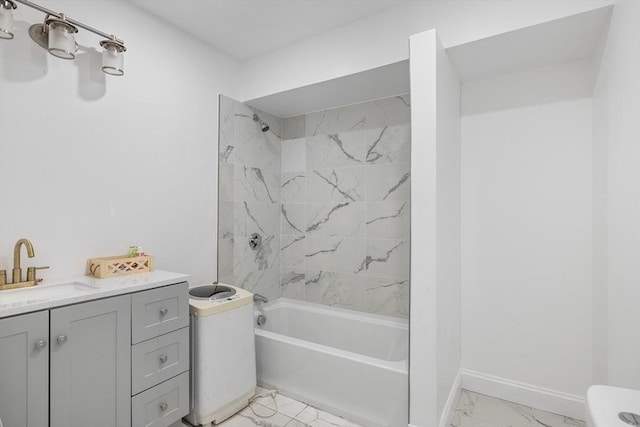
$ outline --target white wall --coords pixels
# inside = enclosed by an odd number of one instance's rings
[[[591,100],[587,98],[547,104],[535,105],[463,116],[462,123],[462,331],[464,368],[486,374],[565,393],[583,395],[591,381],[592,358],[591,313],[592,199],[591,170]]]
[[[410,35],[436,28],[444,46],[449,47],[593,9],[613,2],[613,0],[576,0],[568,1],[546,0],[524,0],[514,1],[492,0],[461,0],[455,1],[439,0],[435,1],[410,1],[398,7],[266,54],[243,63],[241,77],[243,84],[239,93],[240,99],[244,101],[351,74],[408,59],[409,55],[408,39]]]
[[[47,6],[102,30],[113,32],[126,41],[125,77],[106,77],[100,70],[99,38],[83,30],[77,35],[82,51],[76,61],[59,61],[34,44],[27,35],[28,23],[41,22],[44,16],[21,4],[16,12],[16,40],[0,42],[0,180],[2,184],[0,216],[0,270],[10,267],[14,242],[22,237],[30,238],[35,247],[36,259],[23,261],[23,265],[49,265],[52,269],[41,272],[44,278],[61,278],[84,273],[86,258],[126,253],[129,244],[142,243],[146,251],[156,255],[156,268],[189,273],[194,283],[216,278],[217,93],[231,93],[237,69],[235,62],[186,34],[167,26],[131,4],[123,1],[51,1]]]
[[[436,298],[437,322],[436,343],[437,365],[437,407],[440,426],[449,426],[447,418],[451,409],[455,407],[459,386],[456,382],[461,365],[461,198],[461,88],[457,74],[443,46],[438,40],[437,47],[437,99],[437,227],[437,293]]]
[[[616,3],[594,96],[594,153],[598,153],[594,160],[597,217],[595,245],[605,250],[597,252],[599,264],[596,270],[596,280],[594,294],[599,296],[593,309],[600,314],[596,320],[605,327],[596,329],[596,351],[598,363],[595,368],[599,378],[613,385],[640,388],[640,312],[637,305],[640,300],[640,264],[637,259],[640,252],[640,182],[638,175],[640,168],[640,97],[640,51],[637,44],[640,39],[640,2],[623,0]]]
[[[436,70],[435,63],[437,38],[435,30],[412,36],[410,40],[411,57],[410,64],[412,105],[411,106],[411,165],[412,175],[411,198],[411,258],[410,273],[411,281],[410,318],[409,387],[409,420],[411,426],[433,426],[437,417],[437,391],[435,385],[437,381],[436,330],[436,293],[437,273],[435,266],[437,257],[436,239],[437,235],[437,217],[436,202],[437,193],[436,167],[437,163],[436,148]]]
[[[460,366],[461,355],[460,322],[460,86],[454,70],[434,30],[412,36],[410,40],[411,56],[410,64],[412,95],[411,121],[412,125],[411,247],[410,374],[410,425],[423,427],[438,425],[447,403],[452,404],[458,386],[455,382]]]

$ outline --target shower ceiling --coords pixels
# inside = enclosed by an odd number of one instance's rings
[[[173,0],[128,0],[149,12],[191,34],[240,61],[247,60],[304,39],[309,38],[338,27],[403,4],[409,0],[182,0],[177,3]]]

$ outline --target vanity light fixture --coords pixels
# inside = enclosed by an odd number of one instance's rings
[[[50,18],[45,21],[48,27],[48,50],[50,54],[59,58],[70,60],[75,59],[75,54],[77,47],[74,34],[78,32],[78,28],[66,21],[64,13],[61,19]],[[40,24],[36,24],[37,29]]]
[[[12,34],[14,20],[13,15],[13,11],[18,6],[11,0],[0,0],[0,39],[13,39],[14,37],[13,32]]]
[[[37,10],[45,14],[44,23],[32,25],[29,29],[29,35],[38,45],[48,50],[50,54],[59,58],[70,60],[74,59],[78,46],[75,40],[75,33],[81,28],[105,38],[99,44],[103,48],[102,63],[102,70],[107,74],[118,76],[124,75],[123,54],[126,50],[124,42],[113,35],[108,34],[82,23],[69,18],[63,13],[57,13],[27,0],[0,0],[0,39],[13,39],[13,11],[17,6],[17,2]]]
[[[121,76],[124,74],[123,59],[123,52],[127,50],[124,44],[113,37],[113,38],[101,41],[100,46],[104,49],[102,53],[102,71],[108,74],[116,76]]]

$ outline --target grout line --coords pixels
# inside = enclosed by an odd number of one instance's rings
[[[304,404],[304,408],[302,409],[298,412],[297,413],[294,417],[294,419],[296,419],[298,415],[299,416],[304,410],[306,410],[309,405],[303,403],[303,402],[299,402]],[[296,420],[299,421],[301,420]],[[299,401],[295,401],[297,402]]]

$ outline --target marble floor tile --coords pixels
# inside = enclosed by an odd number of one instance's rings
[[[455,412],[451,422],[451,427],[586,427],[584,422],[560,415],[551,413],[537,409],[462,389]]]
[[[288,427],[308,427],[308,425],[300,421],[293,419],[285,426]]]
[[[359,426],[345,419],[315,408],[310,406],[306,406],[308,407],[295,417],[295,420],[302,422],[311,427],[359,427]]]
[[[472,416],[474,419],[488,423],[491,427],[530,427],[532,422],[532,408],[480,394],[479,393]]]
[[[451,427],[585,427],[585,422],[547,412],[462,389],[455,412],[451,422]],[[361,427],[345,419],[336,416],[277,393],[276,398],[278,412],[274,412],[275,406],[272,397],[259,398],[252,406],[253,410],[248,407],[219,425],[225,427]],[[179,421],[170,427],[191,427],[188,423]],[[266,389],[257,386],[256,394],[264,393]]]
[[[252,406],[253,410],[258,414],[268,418],[261,418],[254,414],[252,410],[248,407],[244,409],[239,413],[219,425],[223,427],[242,427],[246,426],[277,427],[283,426],[290,427],[308,427],[308,425],[301,421],[292,419],[308,406],[303,403],[277,393],[276,400],[278,408],[278,412],[274,414],[274,410],[275,406],[271,397],[258,398]],[[185,422],[178,422],[170,427],[193,427]],[[268,391],[268,390],[258,386],[256,389],[256,395],[259,395]],[[272,413],[274,415],[269,417]]]
[[[548,426],[557,427],[585,427],[585,422],[577,420],[567,417],[560,415],[547,412],[534,408],[533,407],[532,414],[533,421],[531,426],[538,427],[544,427]]]
[[[292,419],[280,413],[276,413],[271,416],[268,415],[273,414],[273,410],[272,410],[254,402],[251,407],[251,408],[247,407],[239,413],[228,419],[219,425],[225,427],[253,427],[257,426],[264,427],[285,427]],[[252,410],[252,407],[255,412],[255,414]]]
[[[275,398],[275,403],[277,404],[277,408],[278,412],[290,417],[294,418],[299,414],[305,409],[306,409],[307,405],[303,403],[280,394],[277,394]],[[273,399],[270,397],[264,397],[256,400],[256,402],[272,410],[274,410],[276,406]]]
[[[238,413],[252,416],[256,418],[263,419],[267,419],[272,418],[278,415],[278,411],[273,408],[270,408],[257,402],[253,402],[248,406]],[[286,418],[292,418],[291,416]]]
[[[458,402],[456,412],[460,413],[467,416],[472,416],[478,397],[478,393],[466,390],[462,390]]]
[[[456,414],[453,419],[451,425],[453,427],[494,427],[493,425],[480,421],[464,415]]]

